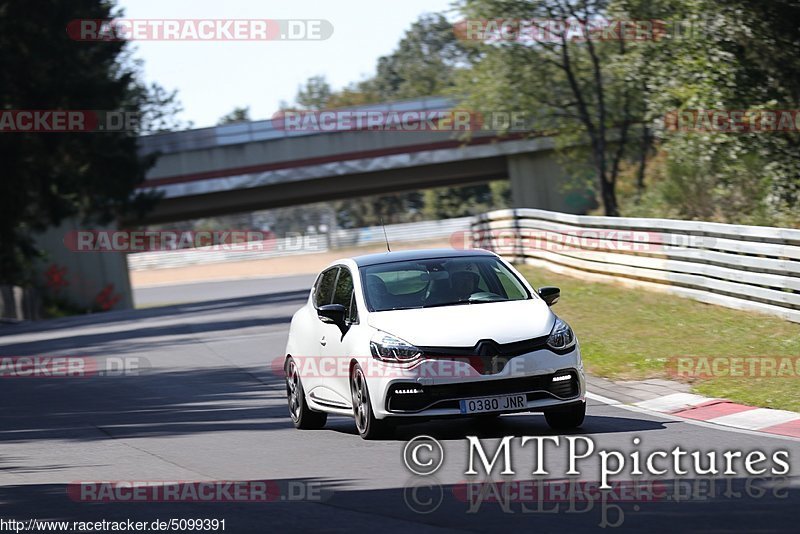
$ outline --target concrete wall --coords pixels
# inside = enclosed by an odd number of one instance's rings
[[[35,320],[40,318],[41,313],[39,295],[35,289],[4,285],[0,285],[0,320],[9,320],[13,321],[26,320]]]
[[[128,309],[133,307],[133,302],[125,254],[117,252],[74,252],[65,245],[64,238],[70,231],[85,230],[114,230],[116,226],[97,227],[89,227],[79,224],[75,219],[69,219],[57,228],[53,228],[35,238],[37,245],[46,252],[46,258],[36,264],[37,277],[48,294],[53,294],[55,289],[52,283],[48,283],[48,270],[52,268],[57,269],[68,284],[60,289],[56,294],[87,310],[95,307],[95,300],[100,292],[109,285],[113,285],[112,295],[119,295],[120,299],[111,309]]]
[[[553,151],[538,152],[512,155],[507,156],[509,177],[511,184],[512,208],[534,208],[573,214],[584,214],[597,203],[589,191],[577,188],[570,182],[568,173],[559,162]]]

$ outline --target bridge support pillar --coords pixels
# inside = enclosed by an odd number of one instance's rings
[[[576,214],[584,214],[595,205],[595,201],[591,192],[569,182],[569,174],[558,162],[554,152],[525,153],[507,156],[509,178],[511,185],[511,200],[513,208],[534,208]]]
[[[117,228],[115,224],[88,227],[72,218],[66,220],[57,228],[53,227],[35,237],[37,245],[47,252],[47,256],[36,263],[37,277],[41,285],[46,287],[48,292],[53,293],[82,309],[130,309],[134,306],[127,262],[125,253],[112,251],[88,251],[78,252],[68,248],[68,234],[82,230],[115,231]]]

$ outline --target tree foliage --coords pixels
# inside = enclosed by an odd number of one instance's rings
[[[247,107],[235,107],[232,111],[227,114],[223,116],[218,120],[217,125],[222,125],[250,121],[251,119],[250,109],[248,105]]]
[[[642,118],[654,134],[657,149],[649,169],[647,193],[632,195],[623,183],[624,211],[627,215],[660,216],[755,224],[792,225],[800,222],[795,214],[798,200],[800,165],[800,146],[796,132],[751,132],[733,133],[714,131],[670,130],[664,121],[668,115],[687,110],[746,110],[797,109],[797,76],[800,53],[800,13],[796,4],[782,1],[768,2],[738,0],[722,4],[704,0],[664,0],[653,2],[630,0],[615,3],[619,10],[634,18],[649,17],[670,21],[674,31],[663,41],[636,44],[637,53],[643,58],[647,112]]]
[[[30,281],[30,261],[37,253],[30,236],[69,217],[91,218],[106,222],[123,213],[143,212],[152,204],[153,197],[134,193],[136,186],[142,182],[151,160],[140,158],[137,152],[137,134],[174,127],[173,112],[180,108],[173,94],[156,85],[147,85],[141,81],[140,64],[132,60],[125,42],[78,42],[70,40],[65,29],[76,13],[90,19],[109,19],[121,14],[109,0],[76,0],[68,3],[55,0],[31,0],[27,2],[0,1],[0,102],[4,110],[102,110],[140,113],[142,122],[135,131],[124,133],[0,133],[0,153],[4,175],[0,186],[0,283],[24,284]]]
[[[512,111],[525,113],[534,131],[555,134],[562,148],[569,149],[573,158],[585,145],[594,173],[597,186],[606,214],[619,215],[619,207],[616,195],[616,183],[624,160],[635,152],[635,148],[648,149],[647,145],[635,144],[634,136],[646,136],[640,120],[644,112],[643,81],[634,66],[642,67],[639,57],[625,39],[608,39],[591,32],[576,34],[573,28],[588,27],[611,14],[611,6],[606,0],[543,0],[528,2],[509,0],[465,0],[461,8],[469,20],[500,19],[515,21],[532,21],[533,28],[542,32],[543,38],[526,38],[522,31],[514,38],[494,42],[476,41],[480,59],[461,78],[460,86],[470,105],[489,112]],[[550,25],[551,20],[572,22],[562,27]]]
[[[442,14],[430,14],[422,16],[412,24],[391,54],[379,58],[375,76],[334,92],[323,76],[313,76],[298,91],[295,107],[303,109],[334,108],[441,95],[455,89],[457,72],[467,67],[473,52],[456,38],[450,23]],[[442,218],[463,216],[507,205],[508,185],[477,184],[460,187],[443,187],[424,192],[416,191],[386,195],[369,196],[335,203],[338,225],[347,228],[375,225],[381,223],[408,222],[425,218]]]
[[[800,145],[797,132],[757,132],[737,133],[670,130],[664,126],[667,115],[684,110],[734,110],[797,109],[800,83],[800,6],[791,0],[734,0],[722,3],[711,0],[541,0],[526,2],[507,0],[464,0],[460,7],[467,18],[545,19],[586,21],[595,16],[611,20],[662,21],[667,34],[643,40],[555,39],[532,43],[519,42],[479,43],[473,68],[463,72],[458,85],[470,103],[483,109],[526,112],[539,131],[554,132],[565,155],[574,161],[581,157],[577,147],[589,146],[595,182],[607,214],[666,216],[762,224],[798,224],[797,207],[800,194]]]

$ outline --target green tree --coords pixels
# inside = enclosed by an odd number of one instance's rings
[[[458,187],[444,187],[431,189],[424,192],[424,205],[423,212],[429,219],[442,219],[475,215],[489,210],[507,207],[510,202],[510,188],[508,180],[500,180],[487,183],[470,185]]]
[[[619,2],[634,16],[643,13],[666,20],[681,22],[672,38],[647,45],[646,64],[650,73],[647,105],[651,113],[648,120],[655,134],[660,157],[655,160],[659,166],[652,168],[652,185],[641,206],[631,205],[624,211],[633,215],[665,215],[686,218],[757,224],[800,224],[796,212],[800,190],[800,136],[795,132],[750,132],[740,133],[669,130],[663,125],[666,114],[687,110],[739,110],[798,109],[798,73],[800,69],[800,6],[788,1],[763,2],[738,0],[722,4],[708,0],[674,0],[658,2]]]
[[[137,134],[174,126],[169,114],[178,108],[173,95],[157,86],[147,86],[140,81],[139,64],[131,61],[125,42],[78,42],[70,40],[66,31],[67,23],[78,15],[91,19],[110,19],[121,15],[112,2],[99,0],[77,0],[67,3],[56,0],[32,0],[27,2],[0,1],[0,102],[5,110],[37,109],[122,110],[141,113],[144,118],[139,131],[124,133],[4,133],[0,135],[0,152],[4,176],[0,183],[0,283],[24,285],[31,282],[30,263],[37,253],[31,241],[32,233],[60,223],[64,218],[77,217],[106,222],[124,213],[141,213],[153,204],[153,196],[134,192],[142,181],[153,158],[141,159],[137,152]]]
[[[247,107],[235,107],[232,111],[225,115],[220,118],[217,123],[219,125],[229,124],[233,123],[251,121],[250,109],[248,105]]]
[[[648,145],[634,142],[645,133],[634,126],[641,122],[644,112],[643,88],[647,82],[634,66],[642,64],[630,43],[623,39],[606,39],[601,32],[586,31],[575,38],[575,29],[617,15],[611,2],[603,0],[541,0],[526,2],[511,0],[465,0],[460,7],[468,19],[498,19],[522,21],[562,21],[567,24],[560,28],[547,22],[539,22],[534,25],[550,32],[543,38],[526,40],[522,33],[519,38],[488,42],[480,39],[475,43],[479,55],[472,68],[461,76],[459,86],[471,107],[489,111],[525,112],[534,130],[555,134],[559,146],[575,161],[582,147],[588,147],[588,155],[605,213],[612,216],[620,214],[615,185],[625,158],[634,156],[636,147],[646,150]]]
[[[442,14],[427,14],[421,16],[406,32],[395,50],[390,54],[379,59],[376,74],[369,85],[382,101],[440,95],[455,86],[455,74],[461,68],[466,68],[469,64],[472,51],[457,38],[451,23]]]
[[[312,110],[318,110],[328,107],[328,102],[332,94],[332,90],[325,77],[321,75],[311,77],[307,80],[304,86],[299,87],[295,100],[297,104],[301,109]]]

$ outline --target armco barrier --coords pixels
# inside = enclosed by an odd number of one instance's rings
[[[632,287],[666,292],[717,305],[775,315],[800,323],[800,230],[677,220],[580,216],[530,209],[510,209],[490,212],[473,218],[470,238],[474,247],[494,250],[513,262],[535,265],[557,272],[590,280],[617,282]]]

